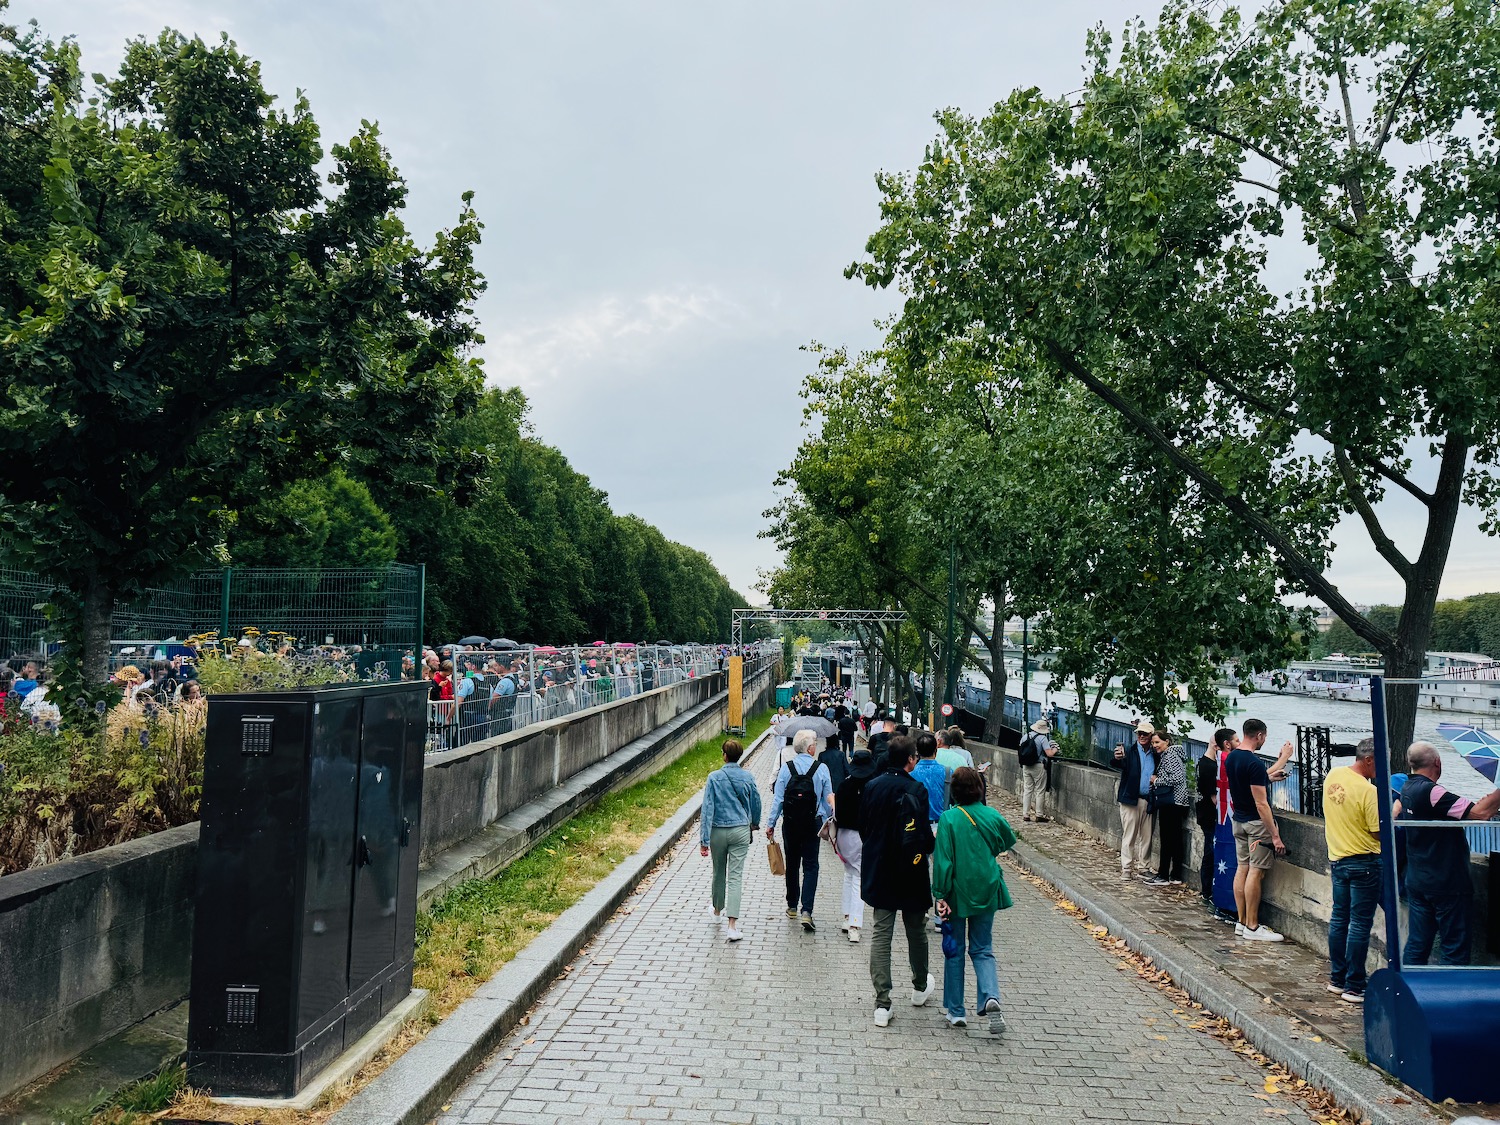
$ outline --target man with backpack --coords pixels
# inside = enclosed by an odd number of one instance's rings
[[[1058,744],[1050,738],[1051,726],[1047,720],[1042,719],[1031,725],[1029,733],[1020,743],[1018,757],[1022,778],[1022,794],[1023,820],[1045,822],[1050,819],[1046,814],[1046,788],[1047,780],[1045,762],[1056,757],[1059,752]],[[1036,817],[1031,814],[1034,804]]]
[[[794,759],[780,767],[773,790],[773,798],[766,830],[766,840],[774,840],[775,826],[784,817],[783,847],[786,870],[787,918],[800,920],[802,928],[807,933],[816,932],[812,913],[819,871],[819,831],[824,821],[832,816],[832,787],[827,767],[816,761],[812,755],[817,739],[812,730],[797,731],[793,741]]]
[[[923,1007],[933,990],[935,981],[929,971],[928,940],[924,920],[931,903],[928,864],[934,840],[928,817],[929,799],[928,789],[909,775],[917,762],[917,749],[911,737],[898,734],[889,742],[884,773],[868,783],[862,794],[860,809],[862,900],[874,909],[874,928],[870,964],[871,981],[876,993],[875,1024],[884,1028],[891,1020],[892,947],[896,918],[899,912],[906,933],[912,984],[911,1003]]]

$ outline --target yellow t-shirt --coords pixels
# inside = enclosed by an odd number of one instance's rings
[[[1380,850],[1377,796],[1374,785],[1348,766],[1340,766],[1329,771],[1325,779],[1323,791],[1323,807],[1329,856],[1331,861],[1362,854],[1378,854]]]

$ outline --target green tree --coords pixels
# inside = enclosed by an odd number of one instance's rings
[[[406,190],[371,124],[331,151],[330,192],[322,188],[320,135],[304,98],[278,111],[254,64],[226,40],[212,45],[171,32],[129,44],[117,77],[83,81],[75,46],[7,28],[0,69],[0,349],[8,373],[0,397],[0,525],[8,558],[51,579],[73,669],[86,684],[103,680],[111,606],[151,582],[197,567],[223,538],[230,512],[252,506],[292,478],[321,475],[342,450],[396,462],[413,456],[437,421],[473,397],[481,376],[464,351],[478,339],[470,308],[483,285],[471,262],[480,227],[466,195],[457,224],[425,252],[413,243],[399,218]]]
[[[1434,5],[1415,0],[1298,0],[1270,7],[1246,24],[1232,8],[1212,21],[1200,6],[1177,0],[1153,28],[1131,24],[1116,51],[1108,33],[1091,35],[1083,91],[1058,99],[1019,89],[981,119],[941,113],[941,133],[914,174],[881,177],[884,223],[853,273],[878,286],[900,282],[908,297],[895,334],[905,348],[931,355],[960,337],[994,350],[1023,348],[1060,376],[1076,379],[1272,551],[1290,583],[1327,603],[1401,678],[1419,675],[1432,632],[1436,599],[1462,503],[1477,504],[1495,529],[1500,418],[1493,359],[1500,333],[1493,260],[1500,234],[1495,146],[1500,136],[1500,11],[1484,3]],[[1357,611],[1327,575],[1332,526],[1343,513],[1357,514],[1374,549],[1404,584],[1407,597],[1394,630]],[[1416,553],[1400,549],[1373,507],[1393,487],[1418,501],[1427,520]],[[1298,293],[1272,293],[1264,267],[1289,233],[1308,243],[1316,257]],[[1389,723],[1398,765],[1415,723],[1415,689],[1394,693]],[[1407,449],[1431,450],[1433,481],[1419,484]]]
[[[362,482],[351,479],[337,467],[323,477],[293,482],[274,496],[239,514],[230,543],[230,556],[235,565],[318,568],[384,568],[397,560],[397,538],[395,528]]]

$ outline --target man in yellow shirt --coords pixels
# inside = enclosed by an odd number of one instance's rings
[[[1326,987],[1348,1003],[1363,1004],[1366,981],[1366,961],[1375,910],[1380,898],[1380,847],[1377,793],[1371,781],[1375,774],[1373,738],[1364,739],[1356,746],[1353,763],[1331,769],[1323,782],[1323,807],[1333,893],[1333,905],[1328,931],[1331,980]]]

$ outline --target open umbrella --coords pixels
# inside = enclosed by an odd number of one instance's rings
[[[490,643],[488,638],[476,635],[463,638],[456,642],[458,645],[466,647],[481,647],[486,646]]]
[[[821,716],[804,716],[796,719],[786,724],[781,731],[783,737],[789,739],[799,731],[804,730],[811,730],[817,737],[825,739],[834,736],[838,733],[837,727],[834,723]]]
[[[1485,729],[1453,723],[1440,723],[1437,728],[1439,733],[1451,743],[1470,765],[1493,784],[1497,783],[1497,772],[1500,768],[1500,737]]]
[[[538,646],[533,649],[534,653],[540,655],[555,655],[560,653],[560,650],[555,647],[549,646]]]
[[[490,640],[489,644],[494,648],[498,650],[513,650],[521,647],[514,641],[507,638],[495,638]]]
[[[592,643],[592,647],[606,647],[608,644],[608,642],[602,640],[598,640]]]
[[[625,642],[620,642],[615,645],[614,648],[625,649],[632,649],[636,647],[635,643]]]

